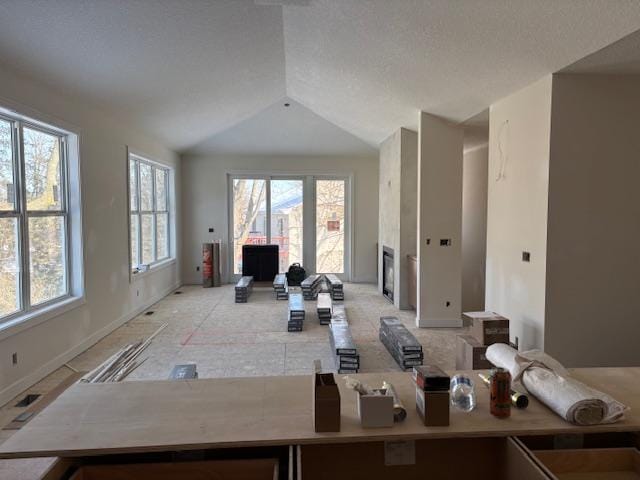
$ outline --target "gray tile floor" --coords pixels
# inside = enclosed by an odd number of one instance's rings
[[[328,326],[320,326],[315,309],[315,302],[305,302],[306,315],[303,332],[286,332],[287,301],[275,301],[273,289],[265,287],[255,288],[247,304],[235,304],[233,285],[226,285],[219,288],[204,288],[197,286],[183,286],[179,290],[181,294],[171,294],[148,309],[153,315],[141,314],[125,324],[68,363],[74,368],[85,371],[93,369],[124,345],[149,336],[165,323],[169,324],[141,356],[148,359],[125,380],[167,379],[174,365],[195,361],[200,378],[310,374],[313,359],[321,359],[324,370],[335,371],[328,340]],[[378,339],[379,316],[394,315],[401,319],[423,345],[426,363],[436,364],[448,370],[455,367],[455,335],[464,333],[464,329],[419,329],[415,327],[415,312],[398,310],[378,293],[375,284],[345,284],[345,305],[350,328],[360,354],[362,372],[379,372],[400,370]],[[45,393],[54,387],[71,372],[63,366],[24,393]],[[20,479],[38,478],[23,471],[17,476],[11,476],[18,462],[0,462],[0,479]],[[23,410],[13,407],[18,397],[0,409],[0,425],[4,425]],[[25,464],[41,471],[46,462],[33,462]],[[13,432],[0,430],[0,443]]]

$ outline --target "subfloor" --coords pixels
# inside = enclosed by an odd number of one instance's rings
[[[234,286],[226,285],[219,288],[203,288],[199,286],[184,286],[154,305],[107,336],[68,363],[75,370],[90,371],[126,344],[148,337],[164,323],[169,324],[140,357],[147,360],[125,380],[132,381],[168,378],[174,365],[196,362],[199,378],[288,375],[309,374],[314,360],[320,358],[324,370],[335,371],[334,361],[329,347],[328,326],[320,326],[315,309],[316,302],[305,302],[306,315],[302,332],[286,332],[287,301],[276,301],[271,287],[254,288],[247,304],[234,304]],[[400,371],[399,367],[378,339],[379,316],[392,315],[401,319],[423,346],[426,363],[438,365],[445,369],[455,369],[455,335],[464,333],[463,329],[419,329],[415,327],[415,312],[398,310],[377,292],[376,286],[371,284],[345,284],[345,306],[350,329],[360,355],[361,372]],[[27,393],[46,393],[72,372],[68,367],[61,367],[0,409],[0,425],[5,425],[23,410],[13,405]],[[4,480],[35,480],[51,461],[46,460],[0,461],[0,478]],[[0,429],[0,443],[9,437],[14,431]]]

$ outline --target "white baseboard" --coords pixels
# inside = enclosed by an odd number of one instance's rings
[[[162,299],[181,286],[179,283],[167,289],[154,297],[148,302],[131,312],[115,320],[91,335],[79,344],[66,351],[39,367],[34,371],[0,391],[0,406],[4,405],[15,397],[29,388],[42,379],[68,362],[125,323],[138,315]]]

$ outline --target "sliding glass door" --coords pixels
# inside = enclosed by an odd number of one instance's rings
[[[242,246],[246,244],[277,244],[279,248],[279,271],[284,274],[292,263],[301,263],[308,273],[336,273],[348,280],[348,244],[349,229],[348,202],[349,182],[347,178],[305,176],[250,175],[229,175],[229,202],[231,257],[230,261],[231,281],[242,273]]]

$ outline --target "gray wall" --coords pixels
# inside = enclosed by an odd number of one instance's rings
[[[207,227],[215,228],[213,236],[223,241],[223,276],[227,279],[228,231],[228,202],[227,173],[300,174],[328,174],[353,175],[352,192],[352,281],[376,283],[376,244],[378,237],[378,159],[357,157],[302,157],[242,156],[222,155],[213,157],[184,155],[182,159],[183,215],[183,263],[182,278],[185,283],[201,283],[201,272],[196,272],[196,267],[201,265],[201,243],[212,238]]]
[[[639,328],[640,310],[640,192],[638,181],[640,177],[640,138],[637,118],[640,111],[640,76],[576,75],[555,75],[553,81],[553,87],[548,238],[545,349],[569,366],[630,366],[640,364]]]
[[[483,145],[464,152],[463,161],[462,251],[462,311],[484,311],[486,250],[487,216],[488,145]]]

